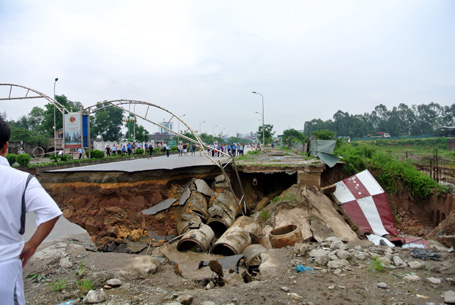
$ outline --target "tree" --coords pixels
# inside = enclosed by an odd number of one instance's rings
[[[141,125],[138,125],[136,121],[135,126],[135,137],[138,142],[143,142],[148,141],[149,137],[148,136],[149,132]]]
[[[332,140],[336,139],[336,133],[333,131],[332,131],[325,129],[326,130],[322,130],[314,131],[312,135],[314,137],[317,139],[324,140]]]
[[[307,136],[311,136],[311,134],[315,131],[323,129],[333,130],[333,123],[331,120],[325,121],[320,120],[322,119],[314,119],[310,121],[306,121],[304,125],[304,134]]]
[[[284,131],[282,137],[283,143],[288,144],[286,145],[291,145],[291,143],[293,143],[297,141],[301,143],[303,143],[307,141],[307,138],[303,133],[298,131],[294,129],[288,129]]]
[[[273,136],[275,132],[272,132],[273,128],[273,125],[267,124],[263,125],[265,126],[260,125],[257,133],[259,142],[261,142],[263,136],[264,134],[265,139],[265,144],[271,143],[272,141],[272,136]],[[264,133],[263,132],[264,129]]]
[[[39,107],[33,107],[33,108],[27,117],[28,121],[28,127],[30,130],[34,130],[38,134],[43,134],[43,129],[42,127],[45,116],[45,110]]]
[[[414,135],[429,134],[433,133],[435,128],[440,126],[441,116],[443,112],[441,106],[438,104],[433,102],[427,105],[422,104],[422,105],[413,106],[413,109],[416,115],[416,119],[415,123],[411,132]]]
[[[118,141],[121,137],[121,127],[123,123],[122,119],[123,117],[123,110],[119,108],[103,102],[104,103],[97,103],[96,108],[97,109],[103,108],[100,110],[95,110],[95,116],[92,128],[95,136],[100,136],[105,141]]]
[[[49,137],[53,137],[54,115],[54,105],[50,103],[45,105],[44,116],[42,123],[42,132]],[[56,101],[62,105],[69,111],[74,111],[76,112],[83,108],[82,104],[79,102],[73,102],[67,99],[66,95],[56,95],[55,97]],[[61,112],[57,109],[55,109],[56,130],[63,128],[63,116]]]

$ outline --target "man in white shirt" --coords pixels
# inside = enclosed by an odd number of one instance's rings
[[[62,213],[55,202],[42,187],[37,179],[27,173],[10,167],[5,155],[7,154],[11,130],[5,121],[0,116],[0,304],[25,304],[24,291],[22,276],[22,268],[52,230],[59,217]],[[35,212],[37,229],[31,238],[26,243],[22,237],[25,225],[25,216],[26,212]]]

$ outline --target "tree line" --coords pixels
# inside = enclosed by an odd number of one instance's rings
[[[49,145],[49,139],[53,138],[54,114],[54,107],[51,103],[47,103],[44,108],[34,107],[28,114],[21,117],[17,120],[8,120],[7,115],[4,111],[1,115],[7,121],[12,131],[10,142],[15,142],[22,141],[44,147]],[[123,121],[124,111],[116,107],[110,107],[102,108],[106,105],[103,101],[96,105],[96,109],[90,117],[90,136],[92,140],[101,137],[103,141],[118,141],[122,139],[122,134],[121,129],[124,123]],[[54,99],[70,111],[76,112],[83,109],[83,105],[79,102],[70,101],[65,95],[57,95]],[[135,122],[129,122],[130,126],[129,130],[135,130],[135,137],[137,141],[147,141],[149,132],[135,120]],[[63,117],[57,109],[55,117],[56,125],[56,130],[63,129]]]
[[[352,138],[359,138],[364,137],[370,134],[375,136],[379,132],[383,132],[388,133],[392,136],[414,136],[426,134],[435,134],[441,126],[455,126],[455,104],[448,106],[442,106],[437,103],[432,102],[428,104],[413,105],[410,107],[403,103],[396,106],[389,110],[385,105],[381,104],[375,107],[371,113],[357,114],[351,114],[339,110],[334,114],[332,119],[324,121],[320,119],[314,119],[310,121],[306,121],[304,125],[304,136],[311,136],[315,131],[322,130],[328,130],[334,132],[339,136],[348,136]]]

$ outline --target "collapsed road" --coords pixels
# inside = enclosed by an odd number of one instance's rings
[[[264,162],[238,163],[240,183],[235,182],[233,170],[228,170],[236,195],[240,194],[241,185],[245,192],[245,203],[238,208],[219,168],[209,164],[188,165],[177,168],[176,164],[186,157],[142,159],[115,164],[116,170],[97,170],[97,166],[51,171],[40,174],[40,181],[60,205],[66,218],[86,229],[99,250],[139,254],[134,256],[117,253],[86,252],[87,247],[61,243],[35,259],[24,273],[44,272],[49,278],[70,277],[69,273],[83,266],[87,276],[100,288],[104,286],[111,289],[103,299],[111,304],[132,304],[177,302],[183,304],[210,302],[205,304],[262,304],[341,303],[387,304],[404,300],[416,304],[428,298],[438,302],[445,300],[440,297],[453,286],[453,254],[436,242],[442,264],[416,264],[409,252],[380,246],[376,247],[366,240],[360,240],[329,198],[319,190],[344,178],[341,168],[327,170],[322,162],[316,159],[306,160],[296,155],[285,156],[275,152],[262,155]],[[432,269],[421,275],[433,278],[435,272],[443,277],[433,288],[405,279],[402,284],[367,268],[372,259],[398,269],[391,277],[399,279],[424,267]],[[51,291],[47,296],[56,300],[82,300],[80,287],[77,291],[61,295]],[[169,160],[172,168],[148,169],[150,163],[160,159]],[[41,286],[38,282],[28,291],[38,303],[47,300],[33,294]],[[215,271],[213,260],[220,262],[223,272]],[[409,293],[409,285],[419,287],[418,293]],[[120,285],[110,285],[105,282],[114,279],[121,281]],[[197,289],[212,291],[208,294],[193,291]],[[305,278],[297,276],[298,272],[306,272]],[[385,292],[393,288],[398,288],[389,295]],[[355,291],[355,297],[345,288]],[[40,259],[49,267],[44,269]]]

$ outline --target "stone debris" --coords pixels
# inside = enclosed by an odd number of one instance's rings
[[[409,267],[412,269],[421,269],[424,265],[423,263],[416,261],[410,261],[412,262],[408,262]]]
[[[288,297],[289,296],[294,300],[299,302],[300,301],[304,298],[303,297],[296,293],[287,293]]]
[[[412,282],[420,281],[422,279],[417,275],[407,275],[402,278],[407,281]]]
[[[108,285],[112,287],[120,287],[122,284],[121,280],[114,278],[109,280],[105,283]]]
[[[194,298],[195,297],[189,294],[184,294],[180,296],[175,300],[181,304],[185,305],[189,305],[192,304]]]
[[[400,258],[400,256],[396,255],[392,257],[392,261],[394,265],[394,266],[399,267],[405,267],[406,265],[406,264],[403,259]]]
[[[426,279],[428,280],[428,281],[433,284],[441,284],[441,279],[433,277],[430,277]]]
[[[73,265],[68,257],[65,257],[60,260],[59,264],[61,268],[71,268],[72,266]]]
[[[90,290],[85,297],[84,296],[83,302],[89,304],[94,304],[104,302],[107,298],[107,296],[103,289],[99,289],[101,290]]]
[[[387,284],[383,282],[379,282],[378,284],[377,282],[377,287],[383,289],[387,289],[388,287],[388,285]]]
[[[451,290],[450,290],[443,293],[444,301],[445,303],[450,304],[455,304],[455,291]]]

